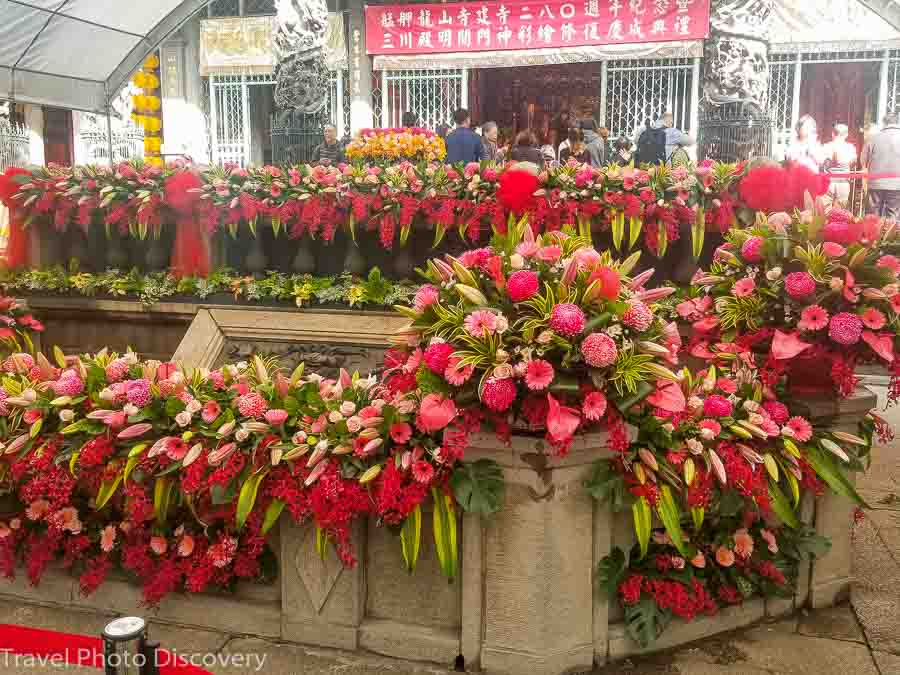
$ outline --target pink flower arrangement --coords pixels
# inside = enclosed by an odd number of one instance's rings
[[[829,317],[827,312],[823,308],[818,305],[811,305],[803,309],[801,313],[801,318],[797,325],[801,330],[810,331],[814,331],[821,330],[828,326]]]
[[[608,335],[604,333],[591,333],[581,342],[581,352],[585,361],[589,366],[601,368],[609,366],[615,362],[617,355],[617,348],[614,340]]]

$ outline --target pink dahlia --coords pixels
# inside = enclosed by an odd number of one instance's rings
[[[593,421],[597,421],[601,419],[605,413],[608,407],[607,400],[603,393],[599,391],[593,391],[585,396],[582,406],[582,411],[586,419]]]
[[[785,279],[785,286],[788,293],[792,298],[804,298],[815,293],[816,287],[815,281],[809,273],[805,272],[794,272],[787,275]]]
[[[435,472],[433,466],[428,462],[424,460],[420,460],[413,463],[411,469],[414,480],[421,484],[429,484],[432,480]]]
[[[480,393],[481,400],[489,409],[495,412],[505,412],[512,404],[516,397],[516,387],[514,381],[508,378],[498,379],[491,377],[485,381]]]
[[[540,359],[535,359],[528,363],[525,375],[525,381],[528,388],[534,391],[546,389],[553,380],[555,374],[553,367],[548,361]]]
[[[876,263],[876,267],[883,267],[889,269],[896,277],[900,272],[900,259],[892,255],[882,255]]]
[[[442,376],[449,365],[449,360],[455,350],[453,346],[445,342],[432,343],[424,352],[423,360],[431,371]]]
[[[785,424],[790,417],[788,408],[783,403],[776,401],[768,401],[763,404],[763,408],[772,420],[779,425]]]
[[[585,316],[581,308],[574,304],[568,303],[562,303],[554,306],[552,310],[549,325],[556,333],[568,337],[572,337],[579,334],[583,331],[585,323]]]
[[[812,427],[810,423],[802,417],[796,416],[789,419],[787,423],[787,428],[791,431],[794,438],[801,442],[808,442],[812,436]]]
[[[55,393],[60,396],[69,396],[74,397],[80,395],[84,390],[84,383],[78,373],[72,370],[66,370],[61,375],[59,379],[51,384]]]
[[[535,272],[528,270],[520,270],[510,275],[507,281],[507,293],[513,302],[520,302],[525,301],[531,298],[538,292],[539,286],[539,280],[538,276]]]
[[[732,288],[731,292],[736,297],[747,297],[753,294],[753,293],[756,288],[754,280],[748,277],[747,278],[743,278],[737,281]]]
[[[653,314],[649,307],[643,302],[636,300],[630,300],[628,303],[628,308],[622,317],[622,321],[625,325],[642,332],[649,328],[653,320]]]
[[[243,416],[256,419],[263,417],[268,408],[266,400],[257,392],[250,392],[239,397],[237,401],[239,413]]]
[[[474,337],[482,338],[492,334],[496,331],[498,323],[496,314],[487,310],[475,310],[467,316],[464,321],[464,325],[467,332]]]
[[[439,298],[439,290],[434,286],[430,284],[425,284],[419,288],[414,297],[413,302],[413,306],[416,311],[420,313],[424,312],[426,308],[438,302]]]
[[[801,313],[801,318],[797,325],[801,330],[810,331],[814,331],[824,329],[828,324],[829,316],[826,310],[818,305],[812,305],[803,309]]]
[[[583,341],[581,345],[581,351],[585,361],[589,365],[593,367],[605,367],[614,363],[617,357],[617,348],[613,339],[605,333],[590,333]]]
[[[472,365],[461,366],[461,359],[455,357],[451,357],[445,370],[444,375],[447,382],[454,386],[461,386],[467,382],[475,369]]]
[[[106,377],[109,382],[117,382],[125,378],[129,370],[129,363],[123,358],[118,358],[108,364],[105,370]]]
[[[720,395],[710,395],[704,402],[704,414],[709,417],[727,417],[731,416],[733,408],[731,402],[726,398]]]
[[[861,337],[863,328],[863,321],[857,316],[847,312],[841,312],[831,318],[829,329],[829,337],[835,342],[842,345],[852,345],[858,343]]]
[[[861,316],[861,320],[866,327],[872,330],[879,330],[886,325],[886,317],[882,312],[875,308],[870,307],[863,311]]]
[[[125,394],[128,402],[140,408],[144,407],[150,403],[152,399],[152,395],[149,381],[143,378],[140,379],[127,381],[125,384]]]
[[[762,261],[762,248],[764,244],[764,239],[758,236],[754,236],[745,241],[741,248],[741,254],[746,261],[752,263],[757,263]]]

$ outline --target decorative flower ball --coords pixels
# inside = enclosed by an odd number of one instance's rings
[[[742,246],[741,250],[741,254],[747,262],[756,263],[762,261],[762,248],[765,240],[757,235],[746,240]]]
[[[507,292],[510,298],[514,302],[520,302],[525,301],[531,298],[538,292],[539,286],[539,281],[538,276],[535,272],[528,270],[520,270],[510,275],[507,281]]]
[[[643,302],[636,300],[629,300],[628,307],[622,318],[622,322],[627,326],[642,332],[649,328],[653,321],[653,314],[649,307]]]
[[[704,415],[708,417],[727,417],[731,416],[733,409],[732,403],[726,398],[720,395],[710,395],[704,402]]]
[[[143,378],[136,380],[132,380],[125,383],[125,387],[126,397],[129,403],[141,408],[149,404],[152,399],[151,389],[149,381]]]
[[[453,346],[445,342],[431,344],[425,351],[423,357],[426,364],[431,371],[442,376],[449,365],[449,360],[455,350]]]
[[[109,382],[118,382],[125,378],[128,373],[130,367],[127,361],[123,358],[118,358],[109,363],[105,369],[106,377]]]
[[[257,419],[263,417],[268,408],[266,400],[257,392],[251,392],[238,397],[238,412],[243,416]]]
[[[60,396],[69,396],[74,397],[80,395],[84,390],[84,383],[78,373],[72,370],[67,370],[62,373],[60,377],[56,382],[52,383],[52,387],[55,393]]]
[[[842,345],[853,345],[859,342],[861,338],[863,328],[863,324],[860,318],[853,314],[846,312],[842,312],[832,317],[829,326],[829,337],[835,342]]]
[[[787,275],[785,279],[785,286],[788,293],[792,298],[798,299],[807,297],[815,293],[816,287],[816,283],[812,276],[806,272],[794,272]]]
[[[585,324],[585,316],[581,308],[574,304],[570,303],[562,303],[554,306],[551,312],[550,327],[557,333],[566,337],[573,337],[579,334],[583,331]]]
[[[608,335],[604,333],[590,333],[583,341],[581,345],[581,352],[586,363],[590,366],[599,368],[608,366],[615,362],[617,355],[617,347],[613,339]]]
[[[495,412],[504,412],[509,409],[516,397],[516,386],[513,380],[509,378],[498,379],[493,377],[486,380],[481,390],[480,395],[482,402],[491,410]]]

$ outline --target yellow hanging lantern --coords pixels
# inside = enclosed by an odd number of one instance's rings
[[[160,83],[159,78],[154,74],[144,74],[142,79],[143,85],[142,84],[143,89],[148,90],[154,90],[158,88]]]
[[[152,54],[146,58],[143,64],[143,68],[150,71],[154,70],[158,68],[160,63],[158,57],[154,54]]]
[[[160,108],[161,102],[159,97],[153,96],[144,96],[145,109],[152,111],[158,111]]]
[[[162,126],[161,121],[158,117],[143,117],[143,125],[145,132],[153,134],[158,133],[161,129]]]

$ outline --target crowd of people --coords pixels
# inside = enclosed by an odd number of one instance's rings
[[[866,211],[883,217],[895,219],[900,218],[900,113],[892,112],[885,115],[882,126],[869,125],[864,134],[861,154],[855,144],[850,142],[848,125],[841,123],[833,124],[831,140],[825,143],[821,142],[816,121],[811,115],[802,115],[795,126],[795,137],[785,152],[785,160],[805,166],[814,171],[830,174],[829,197],[835,202],[846,205],[850,198],[852,181],[862,179],[867,193]]]

